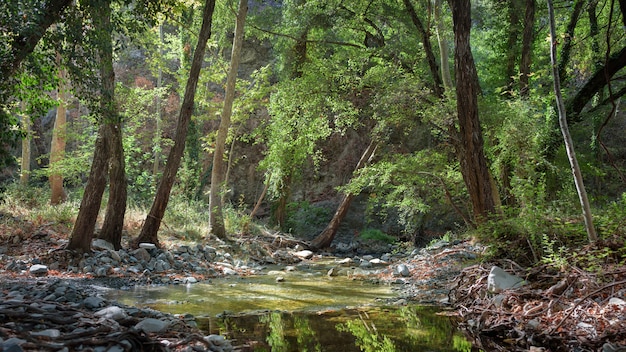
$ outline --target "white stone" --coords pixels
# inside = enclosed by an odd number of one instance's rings
[[[487,289],[491,292],[498,293],[504,290],[512,288],[516,288],[521,286],[525,284],[523,279],[514,275],[509,274],[502,269],[496,266],[493,266],[488,277],[487,284]]]
[[[149,249],[156,249],[156,245],[152,243],[139,243],[138,247],[140,248]]]
[[[374,265],[384,265],[388,264],[384,261],[378,258],[374,258],[374,259],[369,260],[370,263]]]
[[[195,277],[191,276],[187,277],[186,276],[183,280],[183,283],[191,283],[189,284],[197,283],[198,281]]]
[[[313,252],[309,250],[300,250],[302,251],[293,252],[294,256],[304,259],[309,259],[313,256]]]
[[[609,299],[608,305],[626,306],[626,301],[623,300],[619,298],[613,297]]]
[[[352,263],[352,259],[350,258],[345,258],[336,262],[338,263],[336,264],[343,265],[350,265]]]
[[[222,269],[223,273],[223,274],[228,275],[235,275],[239,274],[235,270],[225,267]]]

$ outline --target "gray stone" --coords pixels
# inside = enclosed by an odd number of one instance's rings
[[[92,247],[93,249],[102,250],[114,250],[114,248],[113,244],[103,239],[94,239],[92,242]]]
[[[46,337],[52,339],[53,339],[57,338],[61,336],[61,334],[60,330],[54,329],[48,329],[36,332],[33,332],[29,333],[33,336],[40,337]]]
[[[410,275],[410,271],[407,265],[405,264],[400,264],[396,266],[396,271],[400,276],[405,277],[411,276]]]
[[[371,263],[367,260],[361,260],[360,264],[359,265],[360,268],[370,268],[372,267],[372,263]]]
[[[111,258],[114,262],[118,263],[122,261],[121,255],[117,253],[119,252],[113,251],[109,251],[109,254]]]
[[[139,248],[130,253],[140,261],[150,262],[151,257],[148,251],[144,248]]]
[[[94,309],[102,307],[104,304],[104,299],[101,298],[96,296],[92,296],[88,297],[83,300],[83,304],[86,308],[90,309]]]
[[[143,331],[147,333],[157,333],[166,331],[169,326],[169,322],[157,319],[151,318],[146,318],[140,322],[135,325],[135,329]]]
[[[501,292],[503,290],[520,287],[525,284],[524,280],[514,275],[509,274],[502,269],[496,266],[493,266],[488,277],[487,284],[487,289],[492,292],[497,293]]]
[[[30,274],[37,276],[42,276],[47,274],[48,272],[48,268],[46,265],[38,264],[34,264],[36,265],[32,265],[29,270]]]
[[[115,320],[117,321],[122,320],[127,318],[128,316],[125,311],[121,308],[117,306],[111,306],[104,308],[94,313],[95,316],[103,317],[109,319]]]

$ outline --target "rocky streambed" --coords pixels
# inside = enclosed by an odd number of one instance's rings
[[[93,253],[82,256],[63,250],[64,239],[48,234],[0,247],[0,341],[3,351],[47,350],[52,351],[76,350],[111,351],[151,350],[224,351],[241,350],[222,336],[203,333],[198,327],[194,316],[190,314],[168,314],[149,308],[138,308],[107,299],[101,287],[129,290],[141,286],[191,285],[206,283],[220,277],[244,278],[253,275],[266,275],[276,285],[280,285],[294,271],[317,271],[324,262],[321,278],[338,277],[391,286],[395,294],[384,303],[400,305],[410,302],[445,304],[450,283],[468,260],[475,259],[481,248],[466,242],[442,242],[422,250],[397,246],[383,246],[384,252],[370,254],[358,253],[314,253],[291,241],[259,241],[252,244],[214,242],[199,244],[173,245],[160,249],[150,244],[141,244],[139,249],[115,251],[106,241],[94,240]],[[20,243],[29,243],[25,250]]]

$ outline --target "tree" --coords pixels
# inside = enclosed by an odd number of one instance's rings
[[[17,136],[16,130],[11,127],[17,123],[7,112],[6,105],[14,92],[16,86],[15,75],[19,70],[23,61],[31,54],[50,26],[61,19],[62,14],[71,5],[71,0],[53,0],[49,1],[5,1],[0,4],[0,21],[2,28],[0,35],[0,76],[0,145],[14,145]],[[6,163],[9,156],[7,148],[0,148],[0,155],[3,159],[0,163]]]
[[[217,136],[214,153],[209,204],[210,217],[209,224],[209,232],[222,239],[227,238],[223,217],[221,195],[223,191],[225,175],[224,164],[224,156],[226,140],[231,122],[233,103],[235,96],[235,86],[241,53],[244,31],[245,20],[248,8],[247,4],[247,0],[240,0],[239,7],[236,18],[236,24],[232,50],[230,67],[228,72],[224,104]]]
[[[58,163],[62,161],[64,157],[66,144],[66,117],[67,109],[66,109],[68,97],[67,88],[67,73],[61,65],[60,54],[57,53],[58,76],[59,80],[57,92],[57,97],[58,105],[53,130],[50,153],[50,167],[52,170],[49,177],[51,192],[51,204],[56,205],[62,203],[67,198],[63,187],[63,174],[58,168]]]
[[[345,217],[349,209],[351,203],[356,194],[351,192],[348,192],[343,195],[341,202],[328,225],[326,227],[316,238],[311,241],[311,246],[318,249],[325,248],[330,246],[339,228],[339,226]],[[373,140],[372,140],[362,154],[355,168],[355,172],[363,168],[366,164],[370,162],[373,157],[378,144]]]
[[[111,157],[111,150],[117,147],[109,145],[116,142],[116,127],[119,131],[117,111],[115,105],[115,77],[113,69],[113,62],[111,15],[111,0],[92,0],[88,6],[97,34],[98,53],[100,64],[101,95],[100,100],[100,124],[91,169],[76,221],[71,234],[67,249],[82,252],[90,252],[93,235],[109,170],[109,164]],[[109,220],[109,226],[120,219],[112,219],[110,215],[119,216],[119,212],[107,213]],[[122,209],[122,222],[124,211]]]
[[[199,74],[202,67],[204,55],[208,39],[210,38],[213,13],[215,5],[215,0],[206,0],[204,7],[202,18],[202,23],[188,78],[184,96],[177,124],[175,140],[167,159],[162,178],[159,184],[156,195],[149,213],[145,221],[139,236],[134,241],[135,244],[146,242],[153,243],[160,246],[157,233],[163,216],[168,203],[171,189],[174,183],[185,147],[186,137],[190,119],[193,112],[195,94],[197,86]]]
[[[443,20],[442,15],[442,0],[435,0],[434,7],[434,17],[436,24],[436,33],[438,42],[440,57],[440,68],[442,77],[442,81],[445,91],[451,91],[453,87],[452,79],[451,79],[449,62],[448,58],[449,54],[448,44],[445,38],[445,29]]]
[[[23,185],[27,185],[30,178],[30,174],[31,154],[32,124],[31,117],[25,113],[25,106],[24,102],[21,102],[22,112],[22,128],[23,132],[22,145],[20,179],[20,183]]]
[[[567,154],[571,167],[582,210],[584,220],[589,242],[596,242],[598,239],[593,222],[590,206],[582,176],[573,145],[573,141],[569,131],[567,120],[566,111],[561,92],[559,71],[559,67],[556,60],[556,50],[557,40],[554,16],[554,12],[551,0],[547,0],[548,5],[550,28],[550,55],[551,59],[554,89],[555,93],[559,117],[559,123],[565,144]]]
[[[495,200],[491,178],[484,153],[482,132],[479,117],[477,97],[479,93],[478,79],[470,45],[471,15],[471,6],[469,0],[449,0],[454,23],[455,45],[455,62],[457,109],[459,128],[459,143],[457,152],[463,176],[470,197],[475,222],[480,223],[486,220],[490,214],[495,212]]]

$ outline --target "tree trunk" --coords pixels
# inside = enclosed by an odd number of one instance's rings
[[[89,5],[95,29],[98,33],[98,52],[100,63],[101,91],[100,102],[100,128],[91,169],[79,211],[67,249],[83,252],[91,252],[91,242],[100,208],[109,170],[110,152],[112,148],[109,144],[115,122],[119,119],[115,106],[114,88],[115,84],[115,77],[113,69],[112,45],[111,6],[110,0],[92,0]],[[111,214],[107,213],[110,222],[115,220],[110,218]]]
[[[178,170],[185,147],[186,136],[189,123],[193,111],[195,94],[199,75],[202,65],[207,42],[211,34],[211,28],[213,12],[215,4],[215,0],[206,0],[203,12],[203,20],[198,38],[198,43],[194,53],[191,67],[179,116],[174,144],[170,151],[154,201],[140,233],[134,244],[145,242],[153,243],[159,245],[157,233],[169,200],[169,196]]]
[[[98,136],[96,140],[94,154],[90,172],[81,202],[78,214],[71,233],[69,242],[66,248],[70,250],[75,250],[81,252],[91,252],[91,241],[93,237],[94,230],[107,180],[107,167],[108,161],[106,139],[104,130],[105,126],[101,125],[98,132]]]
[[[30,173],[31,155],[31,145],[32,133],[31,128],[32,122],[30,117],[25,112],[26,108],[26,104],[22,101],[20,105],[22,112],[22,130],[24,134],[22,141],[21,161],[20,176],[20,185],[27,185],[29,180]]]
[[[507,96],[511,97],[513,92],[518,72],[516,71],[517,61],[519,50],[519,40],[521,31],[519,13],[519,0],[509,0],[507,4],[508,18],[508,35],[506,47],[506,55],[505,76],[507,80]]]
[[[121,249],[121,237],[123,228],[127,199],[127,183],[125,171],[125,162],[122,142],[121,125],[121,118],[117,115],[117,122],[106,123],[106,134],[109,156],[109,197],[106,210],[105,217],[99,237],[113,244],[115,250]]]
[[[325,229],[311,242],[311,246],[314,248],[320,249],[329,247],[334,239],[340,225],[347,213],[350,205],[355,195],[356,194],[348,193],[343,196],[342,200],[333,217]],[[362,168],[371,160],[378,145],[373,139],[363,153],[355,168],[353,173]]]
[[[490,175],[483,149],[483,140],[478,111],[477,97],[479,93],[478,79],[470,45],[471,16],[470,11],[470,0],[450,0],[450,6],[452,10],[455,38],[455,61],[457,108],[460,142],[457,152],[464,181],[468,190],[473,209],[474,219],[478,224],[484,221],[495,211],[494,193]]]
[[[239,8],[236,19],[236,24],[231,57],[231,62],[227,78],[224,104],[217,136],[213,162],[209,203],[210,214],[209,221],[209,232],[221,239],[227,238],[224,222],[221,195],[224,190],[224,180],[225,176],[224,171],[224,157],[226,140],[230,126],[235,92],[235,86],[243,39],[245,20],[247,12],[247,0],[240,0],[239,4]]]
[[[534,29],[536,6],[535,0],[526,0],[526,6],[524,20],[524,24],[522,40],[522,47],[520,63],[520,96],[524,99],[528,99],[530,95],[529,82],[531,71],[532,44],[534,39]]]
[[[445,38],[445,30],[444,23],[442,17],[442,0],[435,0],[434,11],[434,16],[436,24],[436,31],[440,55],[440,68],[444,90],[449,92],[453,89],[453,85],[450,73],[449,58],[449,51],[447,42]]]
[[[587,195],[582,176],[577,160],[573,145],[573,141],[569,132],[567,120],[566,116],[566,112],[561,93],[559,69],[556,59],[556,32],[554,20],[554,13],[552,4],[552,0],[547,0],[548,6],[550,24],[551,44],[550,54],[552,66],[552,72],[554,80],[554,89],[557,102],[559,117],[559,122],[569,160],[574,178],[575,183],[582,209],[583,216],[588,237],[590,243],[595,243],[598,239],[593,222],[590,206]]]
[[[51,204],[54,205],[60,204],[66,200],[66,194],[63,187],[63,174],[56,164],[62,161],[64,158],[66,142],[66,110],[68,96],[67,91],[67,72],[61,66],[60,54],[57,53],[57,64],[59,69],[58,74],[59,82],[57,98],[58,103],[52,138],[50,154],[50,166],[52,170],[49,177],[51,192]]]
[[[575,30],[582,11],[584,5],[586,1],[582,0],[576,0],[568,25],[564,34],[562,37],[563,45],[560,56],[560,60],[559,64],[560,70],[559,74],[561,79],[565,80],[567,76],[566,66],[568,65],[570,58],[571,51],[573,44],[573,39],[575,34]]]
[[[421,21],[416,12],[411,0],[403,0],[406,9],[410,16],[413,23],[420,34],[424,50],[433,80],[433,91],[437,97],[443,97],[443,91],[441,78],[435,57],[433,52],[429,33]]]

